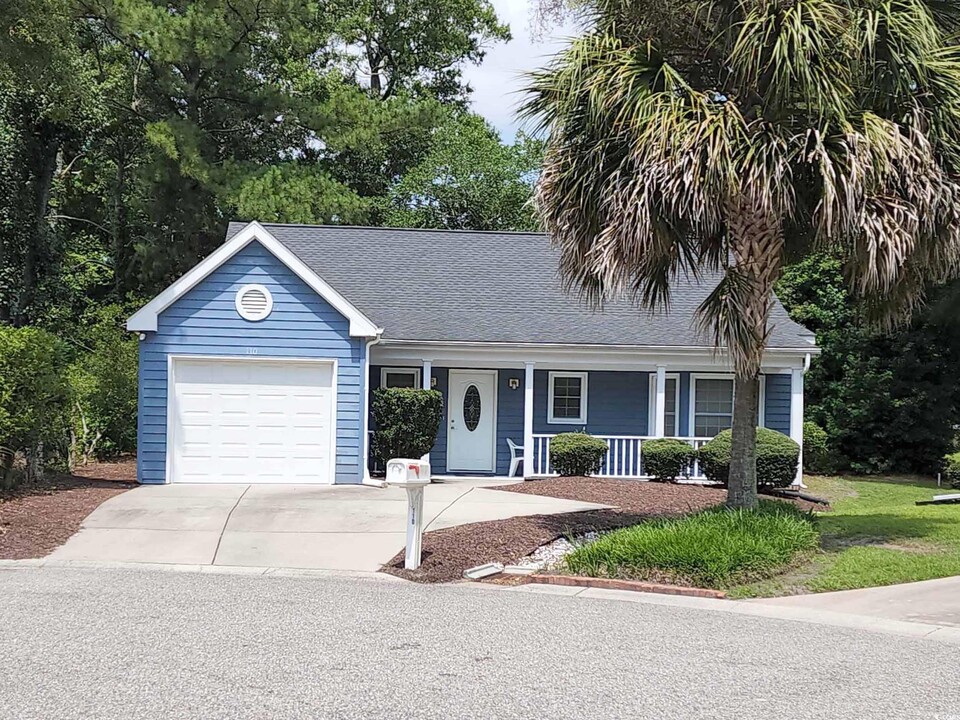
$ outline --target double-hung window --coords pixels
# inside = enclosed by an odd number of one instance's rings
[[[702,377],[694,377],[692,383],[693,401],[694,433],[695,437],[713,437],[722,431],[732,427],[734,398],[734,381],[730,378]]]
[[[417,389],[421,387],[420,380],[420,368],[381,368],[381,381],[380,386],[383,388],[412,388]]]
[[[667,374],[665,381],[664,432],[665,437],[679,437],[686,434],[686,432],[681,433],[679,426],[679,374]],[[656,426],[656,411],[657,377],[655,373],[651,373],[650,377],[649,406],[648,416],[649,420],[648,435],[654,435]]]
[[[549,372],[548,410],[548,422],[554,424],[573,424],[582,425],[586,424],[587,414],[587,373],[563,372]]]

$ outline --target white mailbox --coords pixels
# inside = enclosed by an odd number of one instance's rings
[[[420,567],[423,525],[423,497],[424,487],[431,482],[431,468],[429,462],[418,459],[397,458],[387,461],[386,483],[390,486],[406,488],[408,499],[408,512],[406,526],[405,568],[414,570]]]
[[[389,460],[387,464],[386,481],[388,485],[403,487],[412,486],[423,486],[429,484],[431,480],[431,470],[429,462],[417,459],[410,459],[398,458]]]

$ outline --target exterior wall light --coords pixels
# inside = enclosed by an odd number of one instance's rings
[[[513,390],[517,390],[519,388],[520,382],[518,378],[510,378],[508,382],[509,388]]]

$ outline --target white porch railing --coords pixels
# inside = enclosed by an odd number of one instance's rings
[[[645,479],[649,477],[643,470],[643,443],[656,438],[649,436],[624,436],[596,435],[608,444],[608,450],[603,459],[599,476],[604,477]],[[533,434],[533,476],[542,476],[555,474],[550,462],[550,443],[555,434]],[[697,450],[712,438],[680,437],[679,439],[689,443]],[[698,462],[694,461],[688,475],[692,479],[701,480],[705,479],[700,470]]]

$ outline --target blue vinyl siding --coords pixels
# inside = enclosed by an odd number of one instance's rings
[[[587,374],[587,415],[586,432],[599,435],[648,435],[648,428],[650,372],[592,371]],[[549,371],[535,371],[534,382],[534,433],[555,433],[579,431],[583,429],[581,425],[548,423]]]
[[[193,288],[159,316],[157,330],[140,343],[138,445],[138,477],[142,483],[165,483],[167,372],[168,355],[189,355],[272,358],[329,358],[337,360],[336,475],[337,483],[359,483],[362,479],[361,415],[362,417],[364,340],[350,337],[348,321],[260,244],[254,241]],[[274,302],[272,314],[260,323],[241,319],[235,308],[235,292],[247,283],[259,283],[270,289]]]
[[[764,426],[790,436],[791,403],[791,376],[787,374],[770,374],[765,376],[766,385],[765,387]]]

